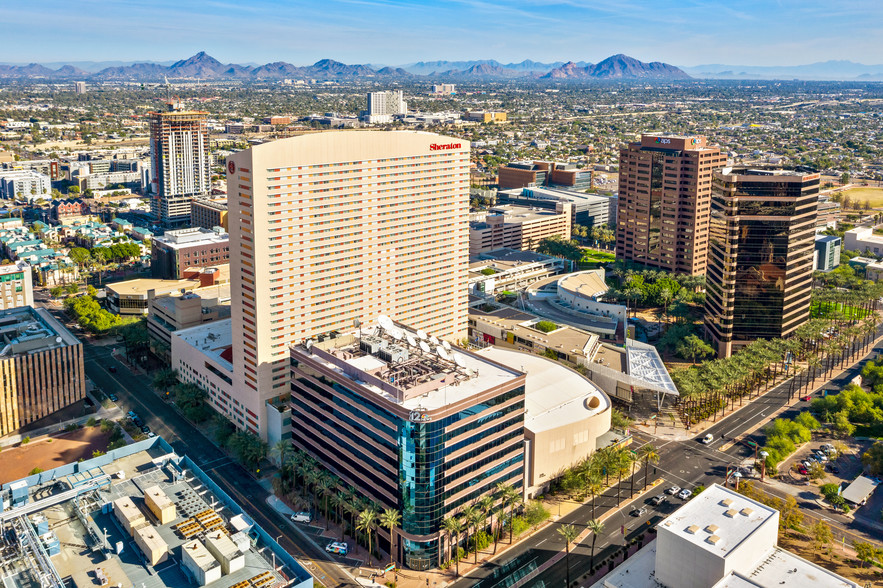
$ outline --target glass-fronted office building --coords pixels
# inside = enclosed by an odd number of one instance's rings
[[[719,356],[727,357],[739,348],[758,338],[766,339],[787,336],[809,318],[815,229],[819,188],[819,174],[799,171],[725,168],[714,173],[713,193],[709,231],[709,260],[706,278],[706,331],[717,347]]]
[[[524,374],[455,347],[441,355],[389,339],[381,331],[372,339],[346,335],[291,350],[292,443],[316,457],[321,465],[383,509],[392,508],[402,513],[402,523],[393,542],[398,561],[415,570],[436,567],[448,547],[440,530],[443,520],[485,495],[494,494],[497,483],[504,482],[521,491],[524,471]],[[389,548],[385,529],[378,529],[378,534]]]

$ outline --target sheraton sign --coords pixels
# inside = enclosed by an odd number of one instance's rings
[[[430,151],[447,150],[461,148],[462,144],[460,143],[438,144],[434,143],[430,145]]]

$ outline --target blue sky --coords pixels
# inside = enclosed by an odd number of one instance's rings
[[[645,61],[660,61],[687,66],[711,63],[755,65],[792,65],[843,58],[869,64],[883,64],[883,3],[878,0],[740,0],[725,2],[694,0],[524,0],[324,0],[320,1],[234,0],[7,0],[2,3],[2,62],[177,60],[203,50],[225,63],[286,61],[302,66],[327,57],[348,63],[401,64],[424,60],[494,59],[504,62],[532,59],[540,61],[572,60],[596,62],[614,53],[624,53]]]

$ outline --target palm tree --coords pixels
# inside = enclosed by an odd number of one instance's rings
[[[377,512],[372,508],[370,507],[360,512],[357,523],[357,529],[367,534],[368,542],[368,565],[371,566],[371,556],[373,548],[372,539],[372,534],[377,524]]]
[[[614,459],[613,464],[617,471],[617,504],[621,499],[621,486],[622,476],[628,473],[630,466],[634,459],[634,455],[631,451],[624,447],[620,447],[613,453]]]
[[[451,546],[455,553],[454,558],[456,565],[456,575],[459,576],[459,536],[463,531],[463,525],[457,513],[451,517],[443,519],[442,526],[450,538],[452,535],[454,539]]]
[[[558,533],[564,538],[566,546],[566,570],[567,586],[570,587],[570,576],[569,553],[570,544],[574,541],[578,534],[573,525],[569,524],[567,525],[563,525],[557,529]]]
[[[387,509],[379,516],[380,524],[389,530],[390,538],[390,551],[392,563],[397,565],[397,549],[395,549],[395,528],[401,524],[402,517],[398,511],[393,509]]]
[[[649,444],[639,448],[639,456],[644,462],[645,473],[643,486],[646,488],[649,469],[649,464],[657,464],[660,460],[660,456],[656,448],[653,445]]]
[[[340,525],[341,534],[340,539],[341,543],[344,539],[345,526],[342,512],[347,503],[347,494],[343,491],[339,490],[331,495],[329,499],[332,507],[334,510],[336,518]]]
[[[466,539],[466,548],[468,554],[470,529],[478,522],[480,515],[478,508],[474,505],[468,505],[463,508],[462,513],[463,519],[465,523]],[[476,550],[476,564],[477,562],[477,548]]]
[[[320,475],[316,485],[317,495],[325,498],[324,503],[324,512],[326,525],[325,530],[327,531],[329,527],[328,509],[329,503],[329,499],[334,493],[338,487],[339,479],[327,472],[323,471]]]
[[[597,495],[602,491],[604,487],[601,480],[601,476],[597,471],[590,470],[585,477],[583,485],[585,492],[591,496],[592,500],[591,502],[592,516],[594,519],[596,499]]]
[[[271,453],[276,459],[278,465],[281,467],[285,462],[289,455],[293,454],[294,447],[288,439],[281,439],[272,446]]]
[[[590,568],[594,568],[594,558],[595,546],[596,540],[598,535],[602,533],[604,529],[604,524],[599,520],[594,518],[588,521],[587,526],[588,530],[592,532],[593,540],[592,538],[591,553]]]

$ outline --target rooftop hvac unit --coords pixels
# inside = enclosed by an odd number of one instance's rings
[[[372,355],[377,355],[380,351],[388,346],[388,341],[377,337],[363,337],[360,341],[359,345],[361,350]]]
[[[390,363],[398,363],[406,361],[409,357],[409,353],[407,349],[398,345],[389,345],[380,350],[377,355],[382,359]]]

